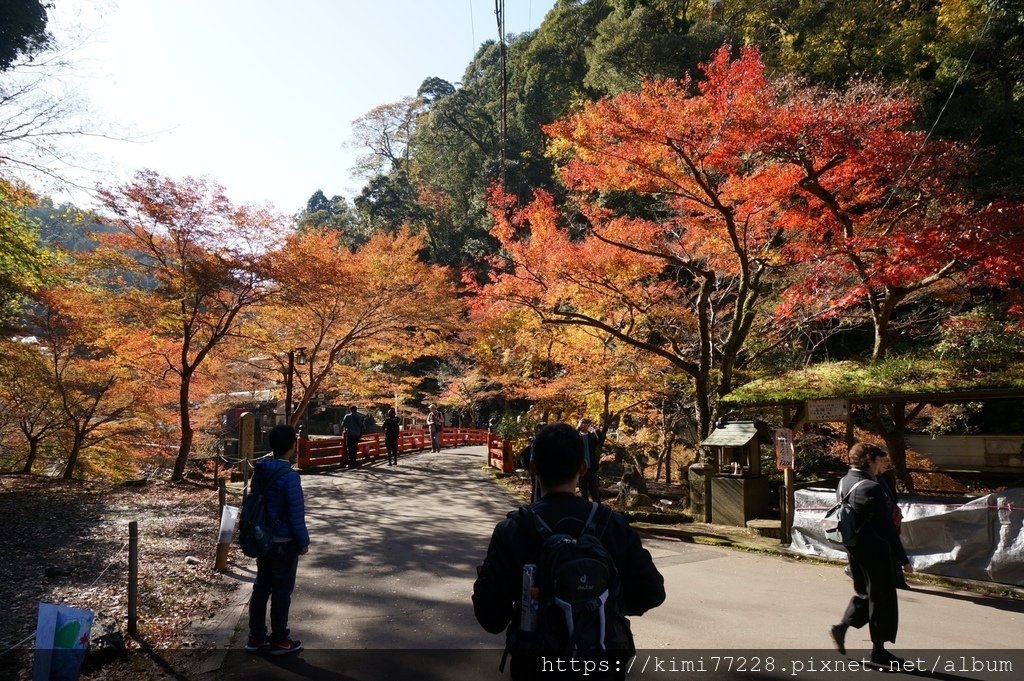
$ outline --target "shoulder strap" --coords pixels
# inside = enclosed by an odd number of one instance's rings
[[[290,466],[280,468],[272,474],[268,480],[259,484],[259,491],[262,493],[271,486],[274,481],[286,473],[292,470]],[[254,477],[254,483],[257,482],[255,475]]]
[[[842,503],[846,502],[855,490],[862,484],[870,481],[861,479],[850,490],[840,497],[842,481],[837,489],[837,499]]]
[[[530,518],[536,531],[541,537],[542,541],[553,534],[553,529],[528,505],[521,506],[521,511]]]

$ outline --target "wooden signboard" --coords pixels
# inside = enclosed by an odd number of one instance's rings
[[[849,415],[849,405],[847,401],[842,399],[830,399],[826,400],[811,400],[806,403],[807,422],[847,422]]]
[[[774,431],[774,439],[777,469],[783,470],[789,468],[793,468],[795,456],[793,440],[794,435],[792,430],[788,428],[779,428]]]

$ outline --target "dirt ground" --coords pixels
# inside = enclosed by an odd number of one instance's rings
[[[126,648],[136,651],[82,675],[86,679],[132,680],[178,678],[212,646],[198,630],[213,623],[237,590],[237,584],[212,570],[219,527],[217,492],[210,487],[190,482],[179,484],[157,481],[138,487],[96,482],[66,481],[27,475],[1,475],[0,488],[0,603],[5,604],[5,616],[0,619],[0,681],[30,678],[31,656],[38,605],[42,601],[90,609],[107,628],[127,632],[128,541],[130,520],[139,522],[139,633],[143,643],[128,639]],[[143,647],[173,652],[173,665],[138,650]],[[94,626],[93,639],[102,631]]]

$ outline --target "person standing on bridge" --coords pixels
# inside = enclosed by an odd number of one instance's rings
[[[902,567],[904,572],[914,572],[895,526],[888,494],[878,479],[888,464],[888,454],[878,446],[866,442],[852,445],[848,455],[850,471],[839,483],[836,496],[850,495],[849,502],[854,508],[859,528],[854,546],[847,548],[854,593],[839,623],[831,627],[830,635],[837,650],[845,655],[845,637],[849,627],[860,628],[867,623],[872,643],[871,662],[886,668],[892,663],[902,663],[900,659],[884,648],[886,642],[895,643],[898,627],[898,602],[893,567],[894,562]]]
[[[382,421],[382,427],[385,438],[385,444],[388,456],[388,466],[397,465],[398,461],[398,445],[400,426],[400,420],[397,416],[395,408],[388,409],[386,418]]]
[[[244,649],[248,652],[257,652],[265,649],[271,655],[278,656],[303,650],[300,641],[291,638],[288,621],[291,597],[296,581],[298,557],[308,552],[310,540],[304,517],[304,499],[298,472],[290,469],[297,437],[295,429],[288,425],[277,425],[269,431],[268,439],[274,458],[256,463],[254,473],[254,482],[271,481],[266,489],[260,484],[264,500],[266,517],[273,520],[269,528],[273,534],[275,544],[268,554],[257,559],[257,572],[249,604],[249,635]],[[266,614],[268,599],[270,603],[270,636],[267,636]]]
[[[586,472],[582,438],[570,424],[556,423],[543,427],[534,438],[530,467],[539,479],[541,499],[512,513],[495,527],[483,564],[478,569],[472,599],[476,620],[490,633],[506,632],[506,653],[512,654],[511,675],[513,681],[550,678],[544,662],[566,657],[563,650],[547,649],[548,638],[536,639],[541,631],[552,633],[561,628],[572,644],[587,638],[594,645],[595,630],[606,636],[595,644],[601,648],[597,656],[616,661],[605,674],[590,674],[587,679],[625,678],[627,661],[636,651],[624,616],[638,616],[665,601],[664,580],[641,541],[624,516],[604,506],[580,498],[575,494],[580,476]],[[588,545],[602,567],[589,573],[581,570],[579,578],[566,578],[561,587],[557,580],[582,562],[544,563],[566,544]],[[566,631],[566,621],[558,607],[555,594],[581,602],[578,632]],[[538,590],[555,574],[554,593],[525,588],[527,578],[535,576]],[[521,609],[524,591],[542,604],[531,621],[530,608]],[[593,591],[603,579],[604,589],[601,595]],[[572,543],[562,539],[567,533],[577,538]],[[591,589],[584,594],[576,582]],[[602,579],[584,578],[586,574],[598,575]]]
[[[436,405],[430,404],[429,411],[427,417],[427,424],[431,442],[431,451],[436,452],[441,452],[441,442],[440,437],[444,424],[444,418],[442,413],[438,411]]]
[[[342,422],[342,429],[344,433],[346,445],[347,462],[348,468],[354,468],[358,466],[357,458],[358,446],[364,430],[364,422],[362,416],[357,412],[357,407],[353,405],[345,416]]]
[[[580,477],[580,492],[583,498],[601,503],[598,473],[602,446],[605,439],[605,431],[597,429],[592,419],[585,417],[579,421],[578,430],[583,441],[585,458],[588,467],[586,473]]]

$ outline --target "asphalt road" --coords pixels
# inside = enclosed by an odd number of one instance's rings
[[[481,446],[404,456],[398,467],[376,466],[303,476],[312,545],[309,554],[301,558],[290,618],[293,637],[301,639],[306,649],[297,654],[273,658],[232,650],[214,676],[222,681],[265,679],[322,679],[332,681],[392,679],[509,679],[496,671],[504,640],[478,628],[469,600],[476,567],[482,559],[493,527],[517,503],[487,478]],[[832,651],[826,631],[838,618],[852,592],[851,582],[838,567],[648,537],[645,542],[666,580],[668,599],[663,606],[632,622],[639,652],[629,678],[645,676],[781,679],[786,678],[835,679],[863,671],[850,669],[871,647],[866,629],[849,632],[846,659]],[[894,650],[916,661],[911,675],[943,679],[1016,679],[1023,669],[1024,623],[1024,602],[930,588],[900,593],[901,633]],[[244,614],[235,643],[239,649],[245,642]],[[996,672],[978,671],[979,660]],[[1007,659],[1018,666],[1005,672]]]

